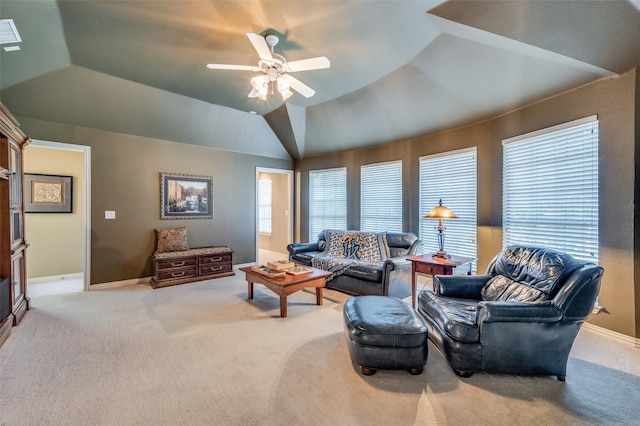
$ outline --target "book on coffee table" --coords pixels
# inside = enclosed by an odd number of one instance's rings
[[[284,270],[289,274],[294,275],[298,275],[305,274],[313,272],[313,270],[304,266],[295,266],[295,267]]]
[[[295,263],[287,260],[279,260],[277,261],[271,262],[267,262],[267,268],[271,268],[270,269],[279,271],[292,268],[295,267]]]
[[[252,266],[251,270],[262,275],[266,276],[270,278],[280,278],[285,276],[287,272],[283,271],[279,271],[263,266]]]

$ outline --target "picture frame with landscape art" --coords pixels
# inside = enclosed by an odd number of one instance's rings
[[[73,213],[73,176],[24,173],[24,203],[25,213]]]
[[[161,173],[161,219],[209,219],[213,218],[213,178],[206,176],[198,176],[182,174],[177,174]]]

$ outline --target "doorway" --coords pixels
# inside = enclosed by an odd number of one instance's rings
[[[72,176],[72,213],[55,213],[27,214],[25,221],[25,232],[30,248],[27,253],[31,252],[32,269],[29,268],[29,256],[27,263],[27,295],[46,295],[88,290],[90,283],[90,250],[91,244],[90,201],[91,176],[90,172],[91,158],[91,147],[40,140],[34,140],[24,151],[24,173],[29,173]],[[66,258],[62,261],[56,262],[56,254],[69,257],[68,264]],[[64,237],[60,238],[60,232]]]
[[[288,170],[256,167],[256,263],[265,264],[270,261],[284,259],[288,257],[286,246],[292,242],[293,230],[293,170]]]

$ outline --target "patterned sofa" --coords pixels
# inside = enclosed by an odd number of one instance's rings
[[[386,295],[401,298],[411,295],[411,264],[406,258],[417,254],[421,242],[413,233],[375,232],[334,230],[326,229],[319,233],[317,242],[309,243],[294,243],[287,246],[289,260],[332,272],[325,287],[354,295]]]

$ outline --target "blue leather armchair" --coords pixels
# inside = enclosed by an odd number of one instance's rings
[[[565,380],[567,363],[571,347],[582,324],[591,312],[599,291],[603,268],[595,264],[578,261],[571,256],[555,250],[533,247],[513,246],[505,249],[491,261],[485,275],[467,276],[434,276],[435,292],[424,290],[418,295],[418,311],[425,319],[430,339],[445,356],[455,373],[462,377],[468,377],[476,371],[485,371],[521,375],[556,375],[561,382]]]

